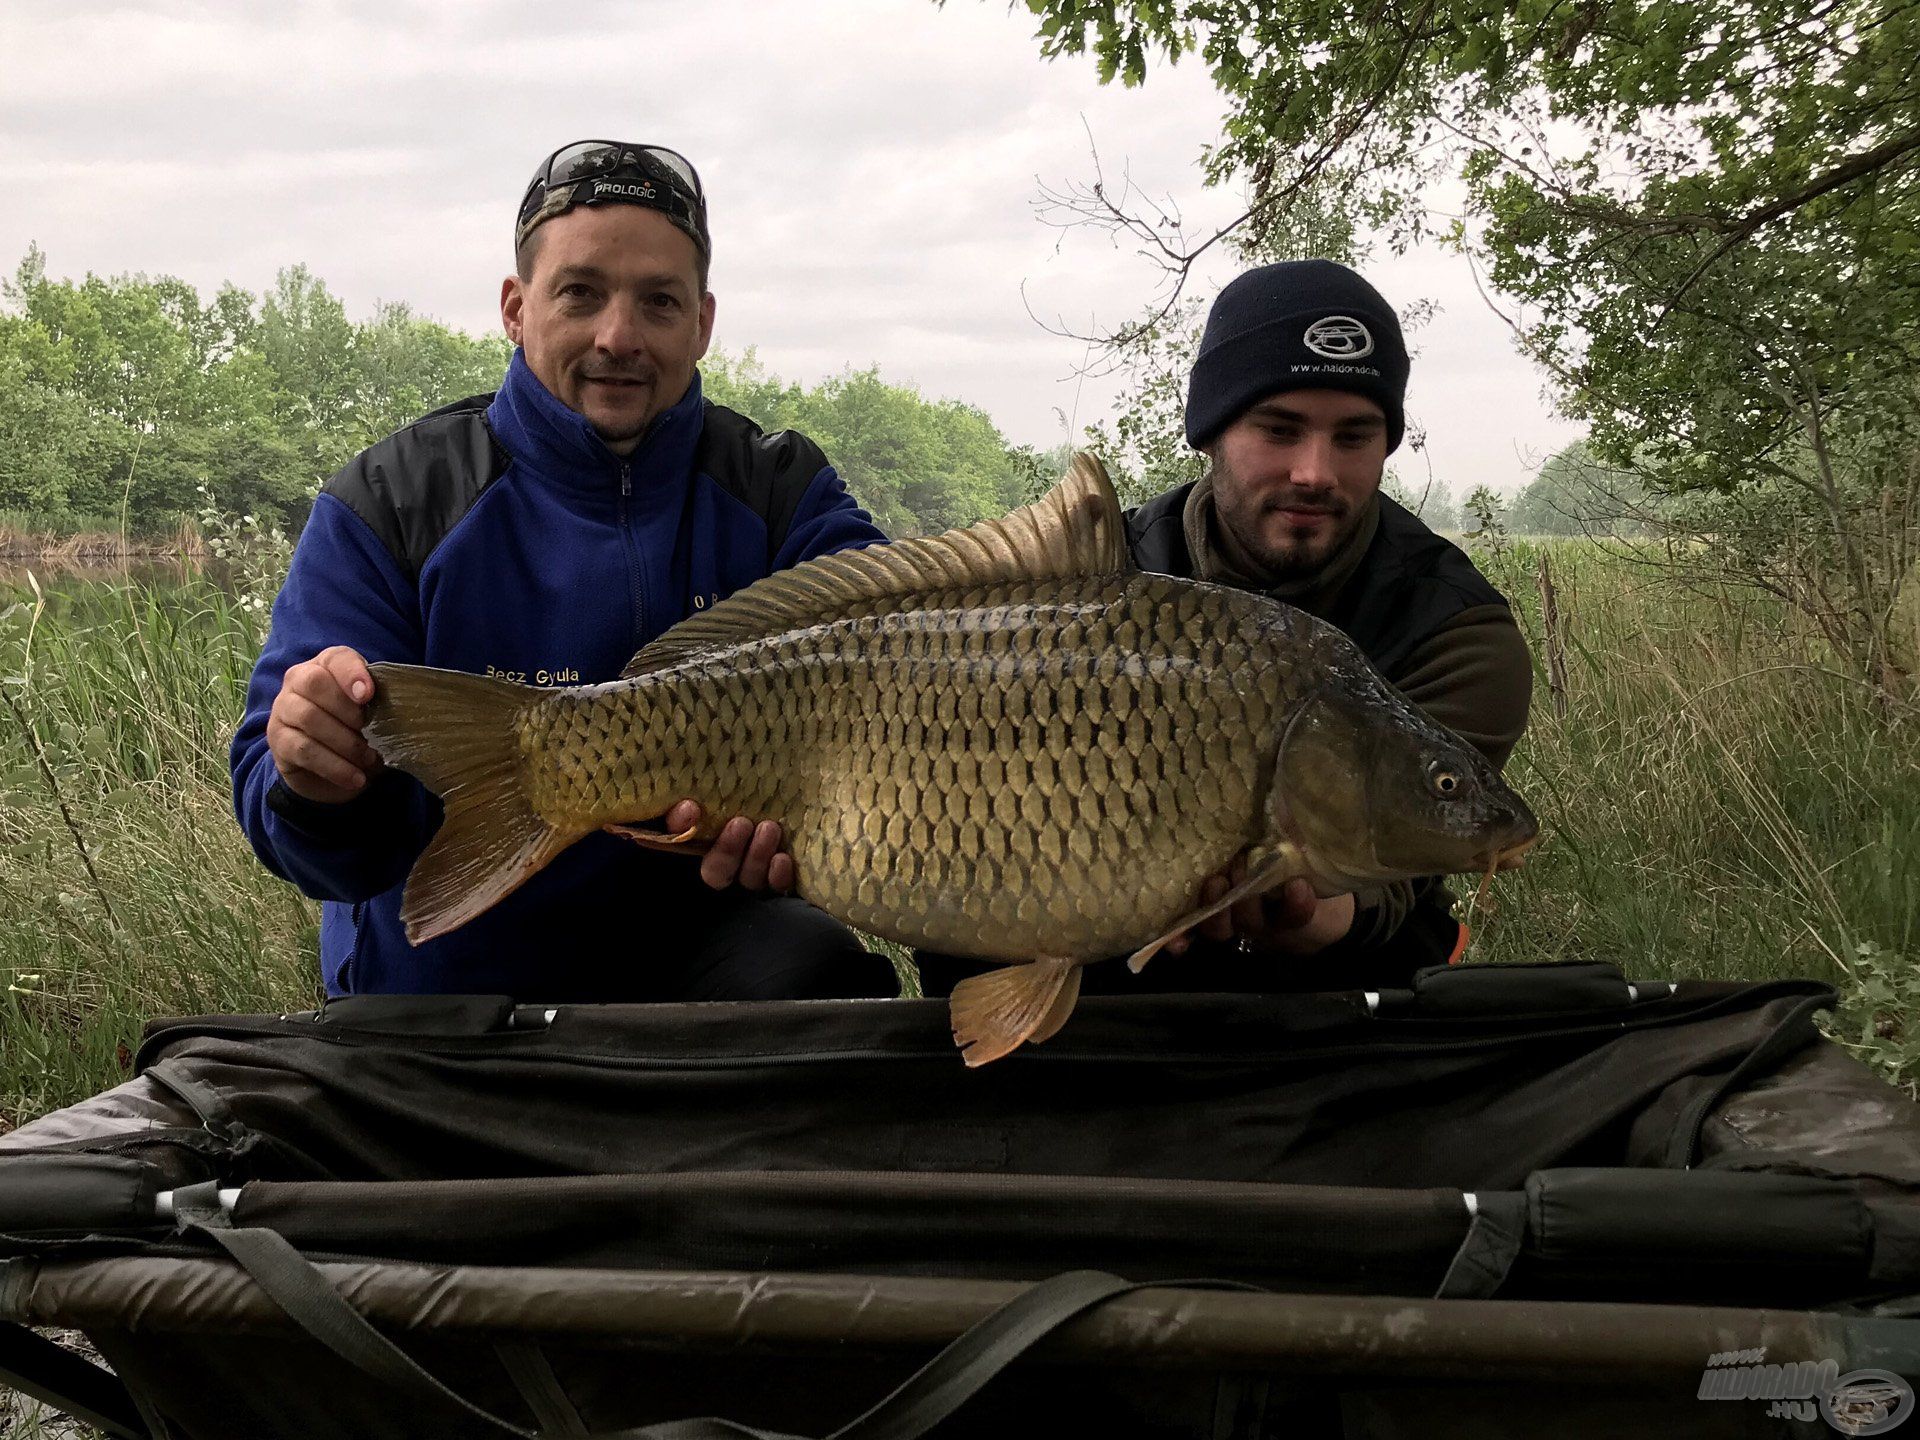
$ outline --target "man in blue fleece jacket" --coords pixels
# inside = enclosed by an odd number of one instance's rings
[[[497,907],[456,932],[414,948],[398,920],[403,880],[440,821],[440,803],[409,776],[384,769],[360,733],[375,661],[415,662],[553,686],[612,680],[640,647],[686,615],[765,575],[813,557],[884,540],[815,445],[794,432],[764,433],[748,419],[703,400],[696,366],[709,344],[715,312],[704,194],[691,164],[664,148],[587,140],[555,151],[527,187],[516,232],[516,272],[502,283],[501,317],[517,349],[500,391],[441,409],[362,452],[323,487],[296,550],[230,753],[236,815],[262,861],[323,903],[320,959],[327,993],[502,993],[527,1001],[808,998],[893,994],[892,969],[840,924],[790,895],[793,870],[777,825],[735,817],[699,865],[602,834],[583,840]],[[666,820],[678,832],[699,814],[685,801]]]

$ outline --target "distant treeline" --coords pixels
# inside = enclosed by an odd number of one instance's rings
[[[5,285],[0,320],[0,509],[78,527],[108,519],[140,534],[164,530],[202,506],[197,487],[208,486],[224,510],[300,521],[320,481],[372,440],[446,401],[496,386],[510,350],[504,338],[477,339],[415,315],[403,304],[384,303],[365,322],[350,321],[340,301],[302,265],[285,269],[264,296],[229,285],[204,302],[193,286],[172,277],[125,276],[71,281],[49,279],[43,254],[34,248]]]
[[[134,276],[49,279],[44,254],[33,248],[0,291],[0,518],[53,530],[124,527],[134,534],[162,534],[205,506],[204,485],[220,511],[299,526],[319,484],[362,447],[441,404],[496,388],[512,351],[503,335],[475,337],[415,314],[403,303],[382,303],[367,320],[350,320],[340,300],[303,265],[288,267],[264,295],[227,284],[208,300],[179,278]],[[1006,441],[982,410],[956,402],[927,400],[910,387],[886,383],[874,369],[848,371],[808,389],[772,378],[750,350],[742,357],[713,353],[702,366],[707,394],[771,427],[799,427],[827,449],[857,495],[892,534],[932,531],[1000,513],[1027,497],[1050,462]]]
[[[1549,458],[1519,494],[1497,505],[1496,518],[1511,533],[1539,536],[1638,538],[1664,534],[1684,525],[1692,505],[1687,498],[1664,495],[1650,490],[1638,474],[1607,465],[1595,457],[1584,443],[1577,442]],[[1469,514],[1464,520],[1469,529],[1475,522]]]
[[[358,450],[441,404],[496,387],[512,351],[503,335],[467,335],[390,302],[355,322],[321,279],[299,264],[283,270],[264,295],[227,285],[210,299],[173,277],[48,278],[43,254],[34,248],[0,290],[0,521],[64,532],[125,527],[133,535],[166,535],[209,504],[228,515],[254,515],[297,529],[319,484]],[[701,366],[706,395],[772,428],[798,428],[824,447],[855,494],[891,534],[930,533],[1001,513],[1031,497],[1065,467],[1065,448],[1046,453],[1010,443],[981,409],[883,380],[876,368],[850,369],[808,388],[773,377],[750,348],[740,355],[712,351]],[[1636,481],[1601,467],[1578,445],[1550,460],[1526,490],[1502,508],[1510,530],[1538,534],[1631,531],[1648,498]],[[1403,481],[1392,490],[1439,530],[1472,528],[1444,483]],[[1124,472],[1125,455],[1109,454],[1124,494],[1145,494]]]

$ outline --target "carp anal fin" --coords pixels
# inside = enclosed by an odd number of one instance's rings
[[[586,832],[558,830],[536,814],[526,792],[517,734],[520,717],[536,691],[501,680],[426,667],[380,663],[370,667],[377,688],[364,734],[386,763],[412,774],[443,800],[444,821],[408,876],[401,911],[409,942],[416,945],[458,928],[512,892]]]
[[[1132,973],[1139,973],[1153,956],[1173,937],[1196,926],[1244,899],[1262,893],[1306,872],[1304,857],[1295,845],[1283,845],[1268,857],[1254,857],[1257,867],[1241,882],[1212,904],[1187,913],[1177,919],[1161,934],[1130,956],[1127,963]]]
[[[949,999],[952,1031],[968,1067],[977,1067],[1003,1057],[1026,1042],[1039,1043],[1057,1033],[1072,1011],[1080,991],[1081,964],[1070,960],[1050,959],[1012,965],[965,979],[955,986]]]
[[[934,536],[905,539],[817,558],[753,583],[709,609],[691,615],[635,654],[620,678],[629,679],[664,669],[706,652],[887,607],[888,603],[935,591],[983,588],[1020,581],[1126,574],[1132,569],[1120,505],[1103,464],[1089,452],[1079,453],[1060,482],[1041,499],[998,518]]]

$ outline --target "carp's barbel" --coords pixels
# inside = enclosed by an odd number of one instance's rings
[[[1078,998],[1080,965],[1130,952],[1136,970],[1169,939],[1241,899],[1304,876],[1324,895],[1421,875],[1504,868],[1536,837],[1535,819],[1481,753],[1404,701],[1339,630],[1263,595],[1135,570],[1125,549],[1122,513],[1102,465],[1085,454],[1040,502],[964,530],[839,553],[769,576],[675,626],[641,651],[618,681],[555,691],[425,667],[379,664],[366,736],[383,757],[442,796],[446,819],[409,875],[401,915],[415,944],[453,930],[492,906],[583,836],[604,828],[671,851],[699,850],[732,814],[780,822],[792,857],[797,894],[847,923],[903,944],[1016,963],[960,983],[950,999],[954,1035],[973,1066],[1055,1034]],[[702,804],[702,825],[677,837],[630,828],[689,796]],[[1203,883],[1245,850],[1247,879],[1213,904],[1200,904]]]

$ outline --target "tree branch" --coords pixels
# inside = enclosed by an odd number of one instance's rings
[[[1850,157],[1798,191],[1754,210],[1738,222],[1723,240],[1700,262],[1664,304],[1654,323],[1657,327],[1692,286],[1718,261],[1765,225],[1842,186],[1894,164],[1906,156],[1920,150],[1920,129],[1891,139],[1878,146]]]

